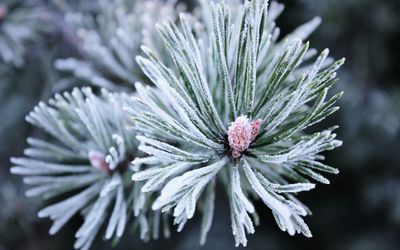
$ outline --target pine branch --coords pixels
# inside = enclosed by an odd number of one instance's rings
[[[24,58],[26,49],[26,42],[31,41],[31,42],[37,40],[40,33],[41,33],[49,28],[45,21],[47,15],[44,8],[32,6],[30,4],[20,0],[6,0],[0,4],[0,64],[2,60],[5,64],[11,64],[16,67],[22,67],[25,62]]]
[[[142,239],[148,239],[153,232],[149,228],[149,220],[160,220],[160,216],[155,217],[157,213],[149,211],[152,196],[143,194],[137,191],[141,189],[142,184],[134,184],[129,180],[133,172],[128,167],[129,162],[137,155],[137,144],[134,131],[126,130],[127,117],[122,108],[124,102],[130,97],[125,94],[115,94],[102,90],[100,96],[96,96],[89,87],[81,90],[75,89],[70,93],[58,94],[46,104],[41,103],[27,116],[27,121],[45,131],[53,138],[50,142],[32,138],[28,139],[29,148],[25,150],[25,157],[11,159],[16,166],[11,169],[12,173],[24,176],[24,182],[32,186],[25,194],[30,197],[40,197],[44,199],[51,199],[53,203],[39,212],[39,218],[50,217],[54,222],[50,230],[50,234],[55,234],[75,215],[80,214],[84,215],[84,222],[76,234],[75,248],[88,250],[103,224],[106,224],[105,240],[121,238],[133,214],[140,221]],[[154,227],[154,233],[160,229]]]
[[[304,134],[304,129],[319,122],[338,109],[334,104],[341,97],[341,93],[328,98],[328,91],[336,81],[336,72],[345,60],[334,62],[328,57],[328,50],[324,50],[315,61],[311,61],[316,52],[303,42],[320,23],[319,17],[301,26],[284,39],[278,39],[279,31],[274,22],[283,9],[281,4],[272,3],[267,12],[267,0],[246,1],[242,6],[236,2],[212,4],[202,1],[199,17],[184,14],[180,15],[180,26],[170,21],[157,26],[174,63],[173,68],[148,47],[142,47],[147,57],[138,56],[137,61],[143,71],[157,88],[138,86],[138,98],[127,106],[140,106],[144,109],[132,113],[140,144],[139,149],[149,156],[137,159],[132,163],[137,166],[144,164],[147,168],[133,175],[134,181],[146,181],[144,192],[162,190],[152,209],[166,211],[172,210],[179,232],[188,220],[194,216],[197,202],[205,204],[201,238],[203,244],[210,228],[212,219],[215,182],[219,176],[226,188],[231,208],[232,228],[236,246],[247,244],[246,233],[254,233],[255,210],[249,197],[258,196],[271,210],[280,229],[292,235],[299,233],[311,238],[311,232],[302,218],[311,212],[293,196],[298,192],[312,190],[315,186],[311,180],[329,184],[328,180],[317,172],[338,173],[338,170],[321,163],[323,159],[322,152],[339,147],[341,143],[333,132],[335,127],[310,135]]]
[[[86,84],[113,90],[132,90],[136,81],[144,79],[135,61],[135,56],[140,54],[140,47],[142,43],[147,44],[161,56],[165,53],[163,47],[155,33],[154,24],[162,19],[173,18],[176,16],[175,0],[161,1],[157,0],[145,1],[100,1],[99,12],[95,17],[88,13],[84,14],[80,13],[67,13],[65,19],[73,27],[80,39],[81,43],[82,59],[74,58],[58,59],[55,63],[55,67],[59,70],[66,73],[66,78],[59,82],[58,89],[64,89],[75,85],[78,80]]]

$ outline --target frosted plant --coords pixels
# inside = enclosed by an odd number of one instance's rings
[[[18,67],[22,66],[24,64],[25,44],[23,43],[36,39],[39,33],[47,28],[44,21],[46,17],[43,8],[30,6],[29,1],[15,0],[2,0],[0,3],[0,63],[3,62],[11,64]]]
[[[283,9],[281,5],[273,3],[267,12],[267,1],[253,0],[240,5],[214,4],[203,0],[200,19],[188,14],[180,14],[180,29],[172,21],[158,25],[159,32],[175,64],[173,69],[157,58],[150,48],[144,46],[143,50],[148,57],[137,57],[140,67],[160,91],[137,84],[138,98],[130,102],[129,107],[139,107],[143,110],[131,109],[140,144],[139,149],[149,156],[134,159],[133,165],[142,169],[131,178],[138,182],[145,181],[142,192],[162,191],[151,207],[155,210],[172,211],[178,231],[182,230],[187,221],[193,217],[198,206],[203,214],[201,243],[205,242],[206,236],[212,224],[215,194],[215,186],[217,182],[225,187],[230,206],[232,231],[237,245],[247,246],[246,233],[255,233],[254,224],[258,224],[258,217],[251,197],[258,197],[270,208],[280,229],[292,235],[299,232],[310,238],[311,233],[303,218],[311,212],[294,195],[299,192],[315,188],[311,180],[326,184],[330,182],[318,172],[338,173],[338,170],[322,163],[322,152],[341,146],[341,141],[335,139],[334,127],[323,131],[309,134],[304,133],[305,129],[320,121],[338,109],[334,105],[341,95],[327,96],[329,88],[336,82],[336,71],[345,60],[334,62],[328,58],[328,50],[324,50],[313,63],[309,60],[317,53],[302,41],[319,25],[319,17],[303,25],[285,38],[278,40],[279,31],[273,22]]]
[[[33,186],[25,193],[30,197],[39,197],[58,201],[38,212],[39,217],[50,217],[54,222],[50,230],[50,234],[55,234],[74,216],[79,213],[84,216],[84,224],[77,230],[75,248],[80,249],[88,249],[104,223],[106,226],[105,239],[121,238],[129,219],[134,216],[138,218],[134,221],[141,227],[141,238],[158,237],[158,225],[162,225],[160,213],[149,210],[150,195],[140,194],[140,185],[133,183],[130,179],[132,173],[128,167],[129,162],[133,159],[136,153],[137,147],[133,132],[125,129],[126,114],[122,109],[122,104],[129,96],[125,94],[113,94],[103,90],[100,96],[95,96],[88,87],[81,90],[75,89],[70,93],[58,94],[46,104],[40,103],[29,115],[27,119],[30,123],[43,129],[56,140],[52,142],[31,138],[27,139],[30,147],[25,150],[26,157],[11,159],[16,166],[11,169],[12,173],[25,176],[24,182]],[[168,235],[168,227],[164,230]]]
[[[160,46],[160,39],[155,37],[156,32],[154,25],[158,20],[176,17],[175,0],[161,1],[162,0],[139,1],[130,1],[126,0],[108,1],[104,0],[100,2],[98,15],[94,17],[90,14],[74,13],[66,13],[66,21],[73,25],[81,41],[83,58],[82,59],[74,58],[60,59],[56,61],[55,66],[58,70],[68,73],[70,77],[63,80],[58,88],[66,88],[77,83],[76,77],[84,83],[115,90],[128,90],[133,89],[134,83],[143,76],[135,61],[135,56],[139,54],[141,44],[144,43],[151,47],[161,55],[164,49]]]

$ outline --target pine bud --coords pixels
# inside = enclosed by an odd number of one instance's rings
[[[261,120],[259,119],[251,123],[246,116],[240,116],[233,122],[231,124],[228,130],[228,139],[229,145],[232,151],[231,155],[233,158],[237,158],[241,156],[244,151],[247,150],[251,143],[259,133],[261,122]]]
[[[90,162],[93,167],[105,173],[108,173],[109,171],[108,165],[106,162],[106,156],[102,153],[97,151],[91,150],[88,155],[89,157]]]

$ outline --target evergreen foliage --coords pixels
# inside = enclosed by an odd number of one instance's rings
[[[29,5],[29,1],[15,0],[3,0],[0,4],[0,61],[20,67],[24,64],[25,42],[34,40],[38,37],[39,33],[47,29],[45,22],[46,15],[44,9],[35,7]]]
[[[67,22],[72,25],[80,40],[81,45],[82,59],[78,58],[72,58],[60,59],[55,62],[55,67],[62,72],[66,72],[68,77],[60,82],[59,88],[67,88],[73,86],[78,82],[82,84],[88,84],[113,90],[126,91],[132,90],[135,82],[143,77],[141,72],[135,61],[135,56],[140,53],[140,47],[143,43],[151,47],[160,54],[164,53],[159,39],[156,39],[155,23],[163,19],[174,18],[176,9],[174,0],[162,1],[158,0],[142,1],[130,1],[126,0],[110,1],[102,0],[99,4],[99,10],[97,14],[76,12],[71,12],[67,13],[65,18]]]
[[[27,139],[30,146],[25,152],[26,158],[13,158],[12,161],[16,166],[11,169],[12,173],[24,176],[24,182],[33,186],[25,193],[29,197],[40,197],[47,200],[57,198],[59,201],[41,210],[38,215],[43,218],[48,217],[55,221],[49,232],[55,234],[75,215],[79,213],[83,215],[85,221],[76,234],[75,249],[88,249],[95,238],[102,225],[106,223],[105,239],[120,238],[132,216],[137,217],[137,223],[141,228],[141,238],[146,239],[150,238],[152,234],[150,225],[160,224],[160,213],[148,211],[150,195],[140,193],[140,184],[134,184],[130,179],[132,173],[128,167],[129,162],[135,157],[137,147],[134,133],[125,129],[126,115],[122,110],[122,106],[129,96],[125,94],[114,94],[102,89],[100,97],[93,94],[90,88],[85,88],[81,90],[75,89],[70,93],[58,94],[46,104],[41,103],[27,116],[27,121],[44,130],[55,139],[50,141],[32,138]],[[157,237],[158,227],[154,229],[154,236]]]
[[[27,117],[28,122],[46,132],[46,139],[29,138],[24,157],[12,158],[12,173],[22,175],[25,183],[31,186],[26,193],[28,197],[39,197],[51,204],[39,212],[39,217],[48,217],[54,221],[49,234],[55,234],[76,215],[80,214],[85,220],[76,233],[75,249],[89,249],[103,227],[105,240],[120,240],[129,225],[140,228],[141,239],[158,238],[161,231],[169,237],[169,217],[173,217],[179,232],[196,213],[202,214],[200,243],[204,244],[212,225],[217,184],[224,188],[230,206],[231,224],[236,246],[247,245],[247,234],[254,233],[259,220],[254,203],[260,200],[271,210],[279,228],[291,235],[299,233],[311,238],[311,233],[303,218],[311,211],[295,197],[297,193],[315,188],[315,182],[329,184],[329,180],[319,172],[337,174],[338,170],[323,163],[323,152],[341,146],[341,141],[336,139],[335,126],[318,132],[312,126],[320,122],[337,110],[336,103],[343,93],[332,95],[327,93],[337,81],[336,72],[345,60],[333,61],[327,49],[318,54],[305,40],[319,25],[320,17],[312,19],[281,39],[275,21],[283,11],[283,5],[265,0],[240,1],[234,0],[213,2],[202,0],[192,13],[184,13],[174,0],[128,1],[100,1],[99,13],[67,13],[65,19],[73,27],[80,39],[82,56],[78,58],[57,59],[54,66],[68,76],[59,82],[61,90],[84,84],[92,87],[75,88],[70,92],[58,93],[46,104],[41,101]]]
[[[302,218],[310,213],[307,207],[295,198],[294,194],[312,189],[316,186],[310,180],[328,184],[328,180],[317,172],[338,173],[338,170],[323,164],[321,152],[341,146],[341,141],[335,139],[334,127],[311,134],[304,134],[305,129],[319,122],[337,110],[335,103],[341,97],[341,93],[328,97],[327,92],[336,81],[336,70],[343,64],[344,59],[333,63],[328,59],[328,50],[324,50],[315,61],[311,62],[316,50],[309,50],[309,44],[301,42],[315,29],[319,22],[318,18],[301,26],[285,38],[278,40],[279,31],[274,24],[274,19],[278,16],[282,6],[274,3],[267,12],[268,1],[246,1],[244,5],[233,5],[235,11],[240,10],[241,15],[236,15],[226,3],[214,4],[203,1],[203,17],[205,25],[199,28],[194,17],[189,14],[180,14],[180,28],[170,21],[159,24],[158,29],[175,65],[173,69],[165,65],[148,47],[142,46],[147,57],[138,56],[137,60],[143,71],[162,92],[162,97],[151,87],[136,86],[139,98],[131,106],[140,106],[143,110],[132,112],[136,131],[140,134],[137,138],[142,143],[138,148],[149,156],[135,159],[133,165],[143,166],[143,170],[133,175],[134,181],[147,181],[141,191],[146,192],[161,190],[161,194],[153,204],[153,210],[172,211],[179,232],[194,215],[198,202],[203,204],[202,244],[211,225],[214,206],[214,187],[217,180],[225,186],[231,209],[231,223],[236,245],[247,245],[246,233],[254,233],[254,225],[259,221],[250,197],[258,197],[270,208],[280,229],[292,235],[299,232],[310,238],[312,234]]]

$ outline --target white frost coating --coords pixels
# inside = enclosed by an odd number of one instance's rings
[[[295,229],[291,219],[292,214],[289,208],[283,204],[275,198],[264,189],[254,173],[249,165],[246,160],[242,160],[243,164],[244,170],[249,181],[251,185],[254,190],[260,197],[268,207],[276,213],[282,219],[287,231],[291,235],[295,235]]]
[[[252,204],[244,194],[242,189],[241,186],[239,171],[238,167],[234,167],[232,171],[232,190],[238,197],[245,207],[248,212],[250,213],[254,213],[255,211],[253,204]]]
[[[207,235],[211,228],[214,211],[215,190],[215,180],[214,180],[207,186],[206,201],[204,207],[202,223],[201,228],[200,244],[203,245],[205,244]]]
[[[137,136],[137,138],[140,142],[145,143],[159,149],[172,154],[183,157],[187,158],[187,161],[203,161],[207,159],[202,155],[198,154],[194,154],[180,149],[163,142],[147,138],[143,136]]]
[[[218,172],[226,163],[228,159],[224,159],[209,166],[193,170],[186,172],[183,176],[176,177],[168,182],[162,190],[160,195],[153,204],[152,207],[153,210],[158,210],[173,200],[176,193],[186,188],[196,187],[203,188]],[[177,215],[181,214],[173,212]],[[194,197],[196,199],[196,193]],[[178,208],[176,211],[180,210]]]
[[[143,192],[161,190],[161,194],[153,204],[152,209],[172,210],[179,232],[194,214],[198,199],[205,199],[207,204],[213,196],[201,194],[220,170],[219,166],[214,170],[215,164],[204,167],[205,162],[216,162],[220,159],[228,158],[226,171],[221,171],[222,183],[226,185],[231,208],[231,222],[236,245],[247,245],[246,234],[254,232],[252,213],[256,222],[255,209],[249,197],[251,187],[271,210],[280,228],[292,235],[298,232],[310,237],[311,233],[301,217],[307,215],[308,210],[293,196],[299,192],[308,191],[315,188],[315,184],[307,182],[310,178],[325,183],[329,182],[318,171],[337,173],[335,169],[318,162],[323,160],[320,153],[342,145],[332,132],[335,128],[319,133],[303,136],[302,130],[322,120],[336,110],[333,106],[341,95],[334,95],[331,99],[327,93],[335,81],[336,71],[343,61],[333,63],[328,57],[328,50],[324,50],[313,64],[308,62],[318,53],[315,49],[309,49],[309,44],[302,41],[321,23],[318,17],[303,25],[283,39],[279,39],[280,31],[274,22],[283,10],[283,5],[272,2],[269,14],[266,10],[268,1],[260,0],[246,1],[238,6],[240,1],[212,4],[204,0],[199,11],[200,19],[189,14],[180,14],[180,26],[171,21],[156,25],[175,65],[156,58],[156,53],[147,47],[142,48],[148,58],[138,57],[137,61],[145,73],[162,92],[165,99],[157,99],[151,89],[138,86],[138,92],[142,98],[141,103],[147,109],[134,117],[139,123],[136,127],[141,135],[137,138],[142,142],[138,149],[150,155],[133,162],[138,168],[140,164],[149,164],[149,169],[133,175],[135,181],[147,181],[142,188]],[[212,205],[205,206],[201,239],[202,244],[210,226]],[[248,181],[242,183],[240,177],[244,173]],[[234,167],[242,161],[241,167]]]
[[[107,196],[110,192],[116,189],[122,182],[121,178],[118,174],[114,174],[111,179],[106,182],[101,191],[100,194],[101,197]]]
[[[255,231],[252,221],[248,213],[254,213],[255,211],[254,207],[244,194],[241,186],[238,166],[234,166],[231,172],[231,183],[230,185],[232,190],[230,199],[231,205],[231,211],[232,229],[236,244],[234,245],[239,246],[240,243],[244,246],[248,245],[245,231],[246,228],[247,233],[254,233]]]
[[[42,211],[39,215],[49,217],[55,221],[49,233],[56,233],[74,214],[81,213],[85,221],[78,232],[75,247],[87,250],[101,228],[105,228],[105,238],[109,239],[122,236],[131,209],[140,227],[141,239],[158,238],[158,226],[165,223],[164,231],[169,234],[167,215],[172,213],[179,232],[194,215],[198,206],[204,214],[200,239],[203,244],[211,227],[214,207],[215,185],[224,185],[229,200],[232,229],[236,245],[247,245],[247,234],[254,233],[258,218],[252,202],[253,195],[260,197],[271,210],[279,227],[290,234],[299,233],[311,238],[311,232],[302,218],[309,211],[295,196],[297,192],[308,191],[315,187],[311,180],[329,183],[318,171],[337,173],[335,169],[320,163],[323,159],[322,152],[341,146],[341,141],[335,139],[334,128],[307,136],[304,129],[324,119],[338,108],[334,106],[340,95],[328,95],[337,77],[336,70],[343,64],[343,60],[333,63],[325,49],[314,63],[310,62],[317,52],[302,41],[318,26],[320,19],[316,18],[301,27],[284,39],[279,38],[280,31],[274,22],[283,10],[283,6],[272,2],[269,15],[266,11],[268,1],[262,0],[243,1],[231,0],[227,3],[210,4],[208,0],[202,0],[202,5],[194,15],[174,13],[174,0],[169,1],[171,9],[158,8],[158,0],[138,2],[136,6],[146,5],[147,13],[128,11],[123,1],[117,1],[118,8],[109,8],[107,17],[101,15],[88,26],[107,27],[101,32],[95,28],[81,27],[78,32],[83,40],[85,60],[71,59],[55,62],[58,68],[92,84],[120,91],[130,90],[139,79],[145,85],[135,84],[137,91],[133,100],[126,94],[109,93],[104,90],[93,92],[88,88],[56,95],[48,104],[40,103],[28,117],[28,121],[44,130],[59,141],[60,145],[30,140],[31,147],[25,150],[25,158],[13,159],[12,172],[26,176],[23,182],[34,186],[26,194],[49,198],[65,195],[70,197]],[[173,13],[171,21],[155,26],[153,22],[168,15],[169,11]],[[130,169],[127,162],[137,155],[138,148],[146,155],[133,161]],[[139,56],[139,46],[144,42],[143,57]],[[161,36],[156,36],[155,27],[159,30]],[[139,19],[132,13],[140,13]],[[143,77],[137,65],[147,77]],[[83,202],[75,205],[78,198]],[[133,183],[127,177],[132,175]]]

